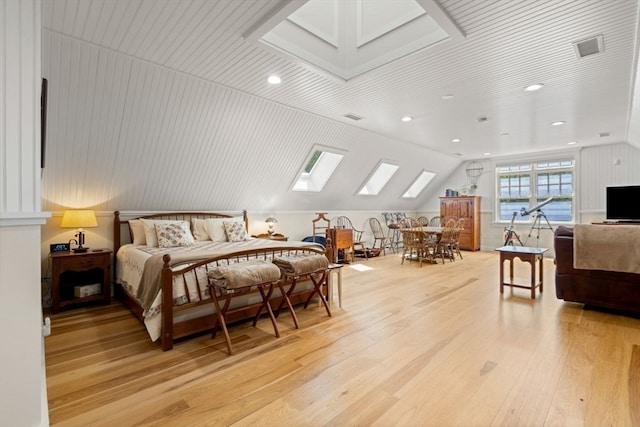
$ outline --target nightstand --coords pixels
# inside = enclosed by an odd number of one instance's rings
[[[62,307],[83,303],[98,301],[107,304],[111,303],[111,259],[112,251],[104,249],[105,250],[95,250],[83,253],[63,252],[49,253],[52,275],[52,312],[57,313]]]
[[[272,240],[283,241],[288,241],[288,237],[278,233],[274,233],[273,235],[269,235],[268,233],[265,233],[257,235],[252,235],[252,237],[256,238]]]

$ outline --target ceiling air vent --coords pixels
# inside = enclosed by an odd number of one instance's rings
[[[582,58],[591,55],[595,54],[600,53],[604,50],[603,42],[603,38],[602,34],[597,36],[593,37],[573,43],[574,50],[578,58]]]
[[[601,137],[608,137],[612,135],[612,133],[610,132],[602,132],[598,135]]]
[[[344,117],[345,117],[352,120],[357,121],[361,120],[364,118],[362,117],[352,113],[349,113],[344,115]]]

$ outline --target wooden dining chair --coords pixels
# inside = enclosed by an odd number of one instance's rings
[[[372,251],[376,249],[376,245],[379,244],[379,249],[382,251],[383,255],[386,255],[386,247],[389,243],[389,239],[386,234],[379,220],[374,217],[370,217],[368,221],[369,226],[374,237],[374,241],[372,247]]]
[[[424,246],[424,240],[425,236],[421,229],[422,228],[405,228],[401,230],[404,244],[403,247],[403,253],[401,259],[401,264],[404,264],[405,259],[409,259],[410,262],[415,259],[420,263],[420,267],[422,267],[422,263],[425,257]]]
[[[443,228],[442,233],[437,243],[436,250],[437,254],[440,255],[444,264],[446,256],[450,261],[453,261],[453,250],[452,248],[453,236],[456,224],[456,220],[452,219],[449,219]]]
[[[459,258],[463,259],[459,246],[459,240],[462,230],[464,230],[464,225],[465,221],[464,218],[460,218],[456,223],[454,230],[452,242],[451,247],[452,255],[458,254]]]
[[[424,216],[421,216],[417,218],[417,222],[422,226],[427,226],[429,225],[429,221],[428,217]]]
[[[428,226],[433,227],[438,227],[442,226],[443,220],[441,216],[436,216],[430,219]]]

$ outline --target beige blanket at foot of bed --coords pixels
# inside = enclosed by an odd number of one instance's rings
[[[579,269],[614,271],[640,274],[640,226],[634,225],[575,225],[574,230],[574,268]]]
[[[294,275],[302,275],[328,268],[329,263],[326,255],[314,254],[312,255],[306,255],[284,256],[278,257],[273,259],[273,263],[281,270],[283,274]]]
[[[208,276],[214,285],[228,290],[258,285],[266,283],[270,283],[277,282],[280,278],[281,273],[279,268],[272,263],[264,260],[256,260],[235,264],[225,265],[216,267],[208,272]]]

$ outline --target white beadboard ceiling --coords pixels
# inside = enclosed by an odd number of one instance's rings
[[[90,206],[99,210],[162,210],[185,209],[230,210],[416,210],[445,185],[447,177],[466,160],[482,159],[485,152],[500,156],[565,149],[570,140],[583,147],[624,142],[640,148],[638,68],[639,60],[639,0],[514,1],[448,0],[429,4],[453,21],[462,34],[343,82],[297,59],[268,48],[248,35],[257,28],[274,27],[281,18],[306,2],[297,0],[48,0],[42,2],[43,42],[43,75],[49,81],[46,163],[42,179],[43,211]],[[346,151],[346,156],[322,192],[309,194],[289,191],[315,145]],[[358,190],[381,159],[401,167],[377,197],[356,196]],[[436,173],[436,178],[416,200],[405,200],[400,197],[423,170]],[[602,34],[604,52],[578,59],[571,43]],[[541,92],[525,93],[522,88],[538,81],[546,86]],[[273,73],[282,77],[281,85],[269,85],[265,79]],[[356,122],[343,116],[350,113],[364,118]],[[557,119],[567,122],[562,126],[550,126]],[[409,123],[399,120],[406,115],[414,117]]]

